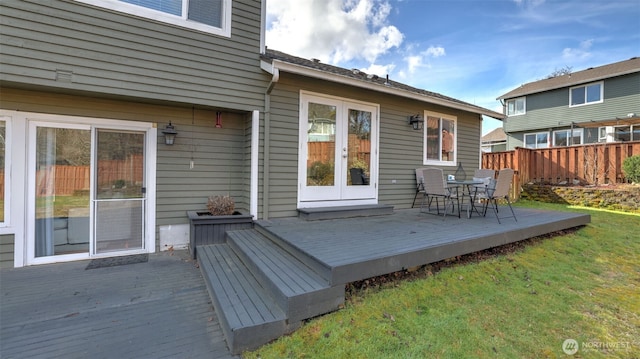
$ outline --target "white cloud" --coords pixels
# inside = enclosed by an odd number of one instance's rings
[[[562,55],[563,59],[568,60],[579,60],[588,58],[592,55],[590,51],[593,44],[593,39],[589,39],[581,42],[578,48],[563,48]]]
[[[407,70],[410,75],[421,68],[430,67],[429,60],[431,58],[436,58],[447,55],[444,47],[438,46],[430,46],[427,50],[423,51],[416,55],[410,55],[405,57],[405,61],[407,64]]]
[[[375,63],[378,57],[401,45],[404,35],[394,26],[387,24],[387,19],[391,11],[391,5],[385,0],[269,0],[267,4],[268,29],[266,35],[267,47],[306,58],[317,58],[325,62],[336,64],[353,60],[365,60],[371,64]]]
[[[362,71],[368,74],[376,75],[380,77],[384,77],[388,74],[392,73],[395,68],[395,64],[379,65],[375,64],[371,64],[368,68],[364,68],[360,69]]]

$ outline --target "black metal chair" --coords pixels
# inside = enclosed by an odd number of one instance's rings
[[[517,223],[517,219],[510,202],[509,193],[510,186],[514,176],[514,169],[501,169],[498,174],[497,180],[495,182],[495,188],[488,187],[484,193],[479,194],[479,197],[485,201],[483,212],[485,217],[489,206],[491,206],[498,221],[499,224],[501,219],[513,217]],[[498,204],[498,200],[504,200],[505,200],[512,214],[512,216],[499,217]]]
[[[354,185],[368,185],[369,183],[369,179],[361,168],[350,168],[351,184]]]
[[[434,168],[427,168],[422,170],[424,182],[424,193],[421,205],[421,211],[422,213],[426,202],[427,210],[430,214],[432,203],[435,199],[436,211],[434,214],[441,214],[445,217],[450,205],[452,213],[457,206],[458,218],[460,218],[460,202],[458,192],[458,187],[447,187],[442,169]],[[443,209],[442,213],[440,211],[440,206],[439,201],[441,198],[443,202]]]

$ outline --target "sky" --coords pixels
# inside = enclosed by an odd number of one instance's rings
[[[544,79],[554,71],[569,68],[574,72],[640,56],[640,0],[344,0],[267,0],[267,21],[266,44],[269,48],[308,59],[315,58],[327,63],[349,69],[356,68],[367,73],[385,76],[411,86],[435,92],[502,113],[502,106],[496,98],[525,83]],[[484,117],[482,135],[502,125],[501,121]]]

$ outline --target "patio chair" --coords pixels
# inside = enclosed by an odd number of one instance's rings
[[[411,209],[415,207],[415,203],[417,198],[420,193],[424,194],[424,179],[422,171],[425,169],[423,168],[417,168],[419,169],[415,169],[416,183],[416,191],[413,202],[412,201],[412,205]]]
[[[361,168],[350,168],[351,182],[352,185],[368,185],[369,183],[369,179]]]
[[[427,212],[431,211],[432,202],[435,200],[436,204],[436,214],[440,215],[440,198],[443,202],[443,216],[444,218],[450,205],[452,212],[457,208],[458,213],[458,218],[460,218],[460,203],[458,193],[458,187],[454,187],[450,188],[446,186],[446,181],[442,169],[434,168],[427,168],[422,169],[424,190],[423,198],[420,211],[422,212],[425,206],[425,201],[427,206]]]
[[[481,193],[484,193],[489,186],[495,187],[495,170],[491,169],[476,169],[474,173],[473,180],[475,182],[482,182],[482,184],[474,185],[475,194],[477,195]]]
[[[477,196],[485,201],[483,210],[483,214],[485,217],[489,206],[491,206],[499,223],[501,219],[513,217],[517,223],[517,220],[509,199],[509,189],[514,176],[514,170],[506,168],[499,171],[497,179],[494,186],[487,187],[486,192]],[[513,216],[499,217],[498,200],[504,200],[505,200]]]

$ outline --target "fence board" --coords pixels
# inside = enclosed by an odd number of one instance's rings
[[[513,188],[519,189],[520,183],[547,183],[556,184],[565,182],[570,184],[576,181],[582,184],[594,185],[620,183],[626,182],[622,169],[622,164],[626,158],[640,153],[640,141],[633,142],[603,143],[564,147],[540,149],[517,148],[512,151],[482,153],[482,167],[497,170],[504,168],[513,168],[517,174],[514,179]]]

